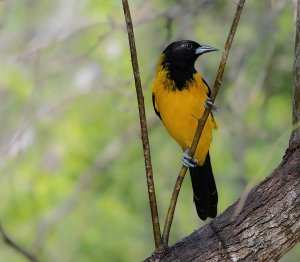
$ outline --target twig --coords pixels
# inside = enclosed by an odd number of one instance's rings
[[[276,5],[265,14],[260,21],[257,21],[257,24],[260,25],[256,33],[257,36],[251,39],[247,44],[243,45],[242,49],[237,51],[235,56],[232,59],[232,66],[228,75],[227,78],[231,80],[234,79],[234,85],[237,89],[240,87],[239,83],[243,80],[245,80],[245,71],[247,71],[247,64],[249,64],[249,54],[253,53],[260,47],[261,47],[263,42],[271,35],[275,35],[274,32],[276,29],[276,21],[283,11],[285,7],[289,4],[287,0],[280,0],[282,1],[277,1]],[[275,42],[273,44],[277,42],[271,40],[271,42]]]
[[[0,224],[0,234],[5,244],[6,244],[25,257],[30,261],[34,262],[38,262],[39,260],[32,254],[24,249],[18,244],[9,237],[4,230],[4,229],[1,223]]]
[[[145,111],[144,100],[141,83],[138,64],[136,49],[135,44],[134,34],[128,1],[126,0],[122,0],[124,13],[127,29],[131,56],[131,60],[133,69],[136,91],[138,103],[139,112],[141,129],[141,136],[142,140],[146,172],[146,176],[148,191],[151,213],[153,230],[155,243],[155,247],[158,248],[162,247],[162,242],[159,221],[157,205],[156,199],[152,167],[151,161],[150,148],[148,136],[146,117]]]
[[[225,46],[214,85],[212,91],[210,98],[214,102],[221,85],[224,71],[229,52],[231,47],[240,17],[242,11],[244,6],[245,0],[240,0],[237,6],[236,14],[232,23],[230,31],[226,41]],[[186,167],[182,166],[176,181],[173,191],[172,197],[169,206],[162,237],[164,246],[167,246],[168,244],[169,235],[172,222],[178,197],[183,180],[186,173],[187,169]],[[211,111],[211,107],[207,107],[204,112],[202,116],[198,121],[198,124],[193,141],[189,151],[189,155],[193,157],[205,124],[208,117]]]

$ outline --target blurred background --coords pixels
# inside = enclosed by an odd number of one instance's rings
[[[127,38],[121,1],[71,0],[2,0],[0,4],[0,123],[1,127],[0,140],[0,222],[9,235],[22,246],[35,253],[43,261],[140,261],[150,255],[154,247],[139,128],[138,112]],[[291,129],[291,96],[294,41],[292,0],[253,0],[246,3],[227,65],[222,87],[217,99],[219,130],[215,132],[211,152],[212,163],[219,192],[219,212],[223,211],[241,196],[245,190],[261,181],[279,164],[286,150]],[[190,39],[222,50],[235,12],[237,1],[203,0],[160,1],[132,0],[130,6],[134,22],[140,69],[144,91],[156,188],[161,222],[164,221],[173,186],[180,167],[181,149],[169,136],[152,109],[151,86],[158,57],[167,44],[177,39]],[[171,232],[171,244],[206,224],[198,219],[192,200],[190,179],[187,175],[180,195]],[[222,52],[203,55],[195,65],[212,86]],[[3,242],[0,245],[0,261],[27,261]],[[300,261],[300,248],[299,244],[280,261]]]

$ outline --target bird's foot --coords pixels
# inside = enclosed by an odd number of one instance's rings
[[[181,161],[184,167],[185,166],[187,168],[191,168],[192,166],[192,168],[197,166],[198,161],[192,157],[188,155],[190,148],[188,147],[183,154],[182,157]]]
[[[218,109],[213,103],[210,97],[209,96],[206,100],[205,105],[204,104],[205,108],[211,108],[212,111],[217,111]]]

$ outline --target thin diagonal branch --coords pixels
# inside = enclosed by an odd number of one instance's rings
[[[0,235],[2,238],[5,244],[6,244],[25,257],[30,261],[35,262],[39,262],[39,260],[32,254],[23,248],[9,237],[5,231],[1,223],[0,224]]]
[[[226,63],[233,40],[238,24],[245,2],[245,0],[240,0],[238,4],[234,19],[232,23],[230,31],[226,41],[225,46],[214,85],[212,90],[211,97],[212,102],[214,102],[220,88],[225,67]],[[178,197],[183,180],[185,175],[187,171],[186,167],[182,166],[182,167],[176,181],[168,210],[167,217],[165,223],[162,237],[164,246],[167,246],[168,244],[169,235],[172,222]],[[189,156],[194,156],[195,151],[196,149],[201,135],[205,124],[208,117],[211,112],[212,107],[207,107],[204,112],[202,116],[198,121],[198,124],[193,141],[189,151]]]
[[[146,116],[145,112],[144,99],[140,77],[135,43],[134,34],[128,1],[126,0],[122,0],[124,13],[127,29],[131,56],[131,60],[133,69],[136,91],[139,111],[141,130],[141,136],[142,140],[146,172],[146,176],[151,213],[153,230],[155,243],[156,248],[160,248],[162,245],[161,235],[159,221],[157,205],[155,191],[154,183],[152,166],[151,162],[150,147],[149,143],[147,127]]]

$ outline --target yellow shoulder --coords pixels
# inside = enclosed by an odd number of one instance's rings
[[[205,93],[208,94],[209,92],[209,88],[207,84],[204,80],[202,76],[199,72],[198,72],[194,74],[194,78],[198,84],[203,90],[204,88]]]

